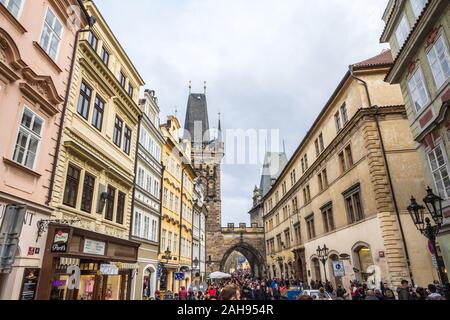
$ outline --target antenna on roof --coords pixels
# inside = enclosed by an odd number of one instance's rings
[[[191,94],[192,85],[192,81],[189,81],[189,94]]]
[[[204,83],[204,94],[206,94],[207,86],[206,87],[207,82],[205,80]]]

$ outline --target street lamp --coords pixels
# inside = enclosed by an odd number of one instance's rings
[[[442,226],[443,222],[442,203],[443,199],[433,193],[432,189],[428,187],[426,196],[423,200],[429,213],[435,223],[434,227],[431,223],[431,219],[427,217],[425,219],[425,207],[418,204],[415,198],[411,196],[411,203],[407,209],[418,231],[430,241],[436,259],[438,272],[441,283],[447,282],[446,277],[443,271],[443,266],[439,258],[436,243],[436,239]]]
[[[169,248],[167,248],[167,249],[162,256],[162,259],[166,261],[166,264],[170,263],[169,262],[172,258],[171,252]]]
[[[329,249],[328,249],[325,244],[321,249],[320,245],[316,251],[320,261],[322,262],[324,269],[325,281],[328,282],[326,270],[326,263],[328,259]]]

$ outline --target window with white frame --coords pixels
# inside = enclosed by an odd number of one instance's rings
[[[155,217],[149,213],[139,210],[135,210],[134,214],[133,229],[133,236],[143,239],[151,241],[157,241],[158,233],[157,229],[158,223]],[[163,238],[164,236],[163,242],[165,242],[165,231],[163,231]]]
[[[430,50],[427,55],[428,59],[433,75],[437,88],[440,88],[447,80],[450,76],[450,59],[448,49],[442,35],[438,37],[438,38]]]
[[[13,160],[18,163],[31,169],[34,169],[35,165],[38,148],[42,137],[41,135],[44,121],[33,112],[29,109],[25,107],[23,113],[17,138],[14,152],[13,156]]]
[[[18,18],[21,11],[24,0],[0,0],[0,3],[4,5],[7,9],[16,19]]]
[[[59,45],[61,41],[63,30],[63,25],[50,8],[48,8],[44,22],[44,26],[42,32],[40,43],[41,46],[48,55],[55,61],[58,51]]]
[[[434,149],[428,152],[429,163],[432,173],[433,178],[436,185],[437,190],[439,194],[442,198],[446,199],[450,198],[450,182],[448,165],[448,161],[447,157],[443,151],[442,145],[439,143]]]
[[[407,19],[406,15],[403,15],[403,16],[395,32],[396,37],[398,46],[400,48],[402,47],[410,31],[410,26]]]
[[[414,105],[416,111],[420,111],[429,101],[428,91],[427,91],[423,74],[420,65],[408,81],[408,85],[412,101]]]
[[[415,17],[418,18],[422,11],[427,1],[428,0],[410,0],[411,5],[414,13]]]

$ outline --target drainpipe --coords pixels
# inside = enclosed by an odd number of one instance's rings
[[[64,124],[66,115],[69,97],[71,90],[73,79],[73,75],[74,71],[75,63],[77,59],[77,53],[79,38],[81,33],[90,32],[92,28],[96,21],[95,17],[89,15],[81,0],[77,0],[82,10],[88,21],[88,29],[80,29],[76,31],[71,63],[67,86],[65,95],[64,102],[59,125],[56,147],[55,154],[53,161],[51,176],[50,181],[49,189],[46,202],[45,202],[48,207],[52,198],[54,187],[56,173],[58,160],[59,156]]]
[[[387,159],[385,146],[384,141],[380,127],[379,120],[379,106],[372,106],[372,102],[370,96],[367,82],[359,78],[354,75],[353,66],[350,66],[349,69],[351,77],[364,85],[369,105],[370,108],[374,107],[376,111],[375,110],[374,119],[376,124],[377,132],[379,136],[380,140],[382,154],[386,168],[387,176],[394,207],[398,222],[405,254],[406,261],[409,274],[412,286],[415,286],[413,275],[411,269],[411,265],[409,253],[405,237],[405,235],[402,223],[399,209],[390,171],[390,167]]]

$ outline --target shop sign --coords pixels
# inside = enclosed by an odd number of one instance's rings
[[[119,269],[116,265],[110,264],[101,264],[100,267],[100,272],[104,275],[118,275],[119,273]]]
[[[24,274],[22,282],[22,287],[20,295],[20,300],[34,300],[35,298],[38,280],[39,276],[39,272],[40,270],[36,268],[25,268],[24,270]]]
[[[185,276],[184,272],[176,272],[175,271],[174,276],[175,281],[181,281],[185,280]]]
[[[105,242],[87,239],[85,239],[84,243],[84,247],[83,252],[88,254],[99,255],[105,255],[105,250],[106,244]]]
[[[69,234],[69,229],[56,229],[51,250],[52,253],[64,253],[68,250],[67,249]]]
[[[341,261],[333,261],[333,268],[334,276],[337,277],[343,277],[345,276],[345,272],[344,263]]]
[[[40,251],[40,248],[34,247],[29,247],[28,250],[28,256],[39,255]]]

